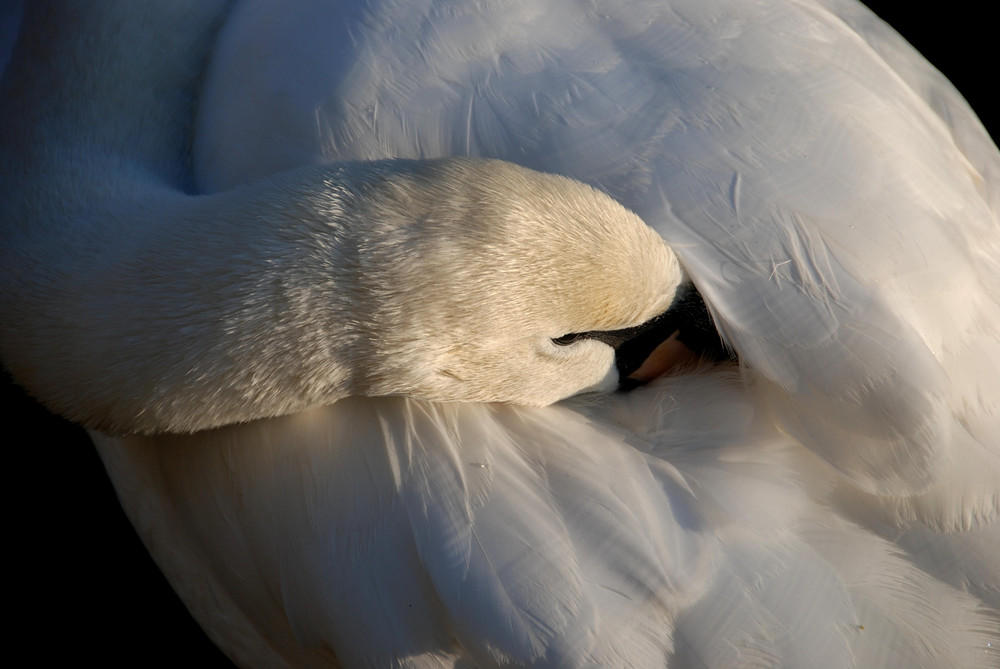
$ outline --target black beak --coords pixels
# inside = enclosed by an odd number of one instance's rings
[[[687,350],[688,358],[716,361],[735,359],[735,355],[728,351],[721,339],[704,301],[692,282],[687,282],[679,288],[672,304],[665,312],[641,325],[620,330],[588,333],[590,337],[597,339],[613,347],[616,352],[616,364],[619,374],[619,387],[624,390],[629,390],[643,384],[648,378],[633,378],[655,350],[668,340],[682,344]]]

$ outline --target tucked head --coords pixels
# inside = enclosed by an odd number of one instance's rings
[[[392,165],[366,186],[351,217],[366,227],[358,280],[374,307],[369,335],[374,349],[367,363],[365,395],[402,394],[445,400],[506,401],[539,406],[582,391],[615,388],[619,379],[613,347],[596,337],[563,338],[572,334],[614,331],[640,326],[669,309],[684,278],[675,255],[652,229],[608,196],[578,182],[496,161],[445,160]]]

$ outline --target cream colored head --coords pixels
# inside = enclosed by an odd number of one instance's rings
[[[370,184],[351,216],[365,227],[359,297],[374,306],[367,335],[373,346],[364,371],[364,395],[403,394],[442,400],[504,401],[536,405],[547,404],[582,391],[615,388],[617,380],[612,347],[591,339],[560,347],[551,340],[569,333],[618,329],[641,324],[668,309],[683,275],[674,254],[651,228],[608,196],[578,182],[497,161],[446,160],[393,165]]]

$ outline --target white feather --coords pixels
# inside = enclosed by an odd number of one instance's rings
[[[864,8],[850,3],[618,3],[586,8],[570,3],[453,6],[429,1],[362,5],[243,3],[228,20],[215,52],[198,119],[194,161],[199,189],[221,191],[289,167],[352,158],[467,156],[502,158],[595,184],[638,213],[670,243],[701,290],[744,368],[701,369],[625,395],[579,398],[546,408],[428,403],[405,398],[349,399],[293,415],[186,436],[94,438],[127,511],[168,578],[213,639],[241,664],[264,666],[423,666],[997,667],[1000,632],[1000,236],[1000,155],[967,106],[944,79]]]

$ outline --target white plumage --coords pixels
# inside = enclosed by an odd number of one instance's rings
[[[399,398],[347,400],[299,414],[193,436],[96,440],[124,503],[163,569],[213,638],[242,662],[325,662],[333,648],[345,666],[440,665],[465,657],[479,663],[651,666],[997,666],[1000,526],[1000,352],[997,149],[947,82],[861,7],[804,3],[615,5],[595,11],[567,3],[494,9],[427,2],[317,12],[284,4],[253,32],[253,7],[241,6],[223,31],[198,118],[194,168],[200,190],[221,190],[277,170],[330,159],[466,155],[502,158],[596,184],[638,213],[673,245],[745,365],[661,380],[629,395],[583,397],[541,410],[489,405],[435,405]]]

